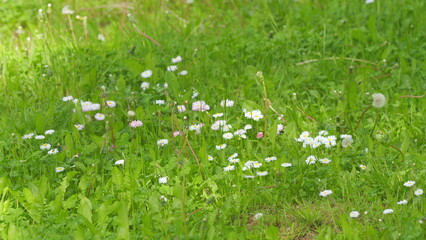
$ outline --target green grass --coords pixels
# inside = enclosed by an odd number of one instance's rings
[[[393,1],[378,0],[368,5],[364,1],[312,0],[235,0],[195,1],[191,4],[181,1],[132,1],[123,2],[108,0],[84,1],[53,0],[50,14],[46,1],[4,0],[0,3],[0,182],[0,227],[2,239],[420,239],[426,238],[426,194],[416,196],[413,191],[426,188],[425,137],[426,41],[426,4],[423,0]],[[316,136],[322,129],[339,138],[335,147],[304,148],[295,139],[305,130]],[[251,123],[246,139],[223,139],[221,132],[210,128],[217,119],[228,120],[233,132]],[[82,112],[80,104],[61,101],[67,94],[81,100],[102,104],[99,111]],[[384,93],[387,102],[383,108],[366,110],[358,127],[357,123],[366,108],[372,105],[372,93]],[[259,122],[245,118],[242,108],[261,111],[264,116]],[[332,163],[308,165],[304,161],[311,155],[330,158]],[[208,112],[191,111],[192,102],[204,100],[211,107]],[[50,128],[56,131],[42,140],[21,138],[28,133],[42,134]],[[222,169],[230,164],[227,157],[238,152],[241,162],[234,164],[235,170],[227,172]],[[245,162],[250,160],[262,163],[262,168],[242,171]],[[348,148],[342,147],[341,134],[351,134],[354,141]],[[45,142],[60,152],[51,156],[39,146]],[[222,108],[219,102],[228,98],[236,102],[232,108]],[[200,135],[188,129],[189,125],[203,123]],[[65,4],[76,12],[68,17],[60,13]],[[142,120],[143,127],[129,128],[130,120]],[[104,106],[106,99],[117,102],[115,109]],[[105,114],[106,120],[97,121],[92,117],[99,112]],[[152,77],[145,79],[140,74],[148,69],[153,71]],[[170,143],[163,147],[156,146],[159,139],[168,139]],[[276,134],[277,123],[286,126],[282,134]],[[178,65],[178,72],[165,71],[169,65]],[[327,198],[318,195],[322,190],[333,190]],[[181,55],[183,62],[172,64],[171,58]],[[186,105],[187,111],[179,114],[176,105]],[[150,82],[150,88],[142,92],[142,81]],[[409,180],[417,182],[410,188],[402,185]],[[226,149],[216,150],[215,145],[227,143]],[[349,217],[350,211],[359,211],[360,217]],[[162,107],[153,103],[159,99],[167,101]],[[277,161],[265,162],[265,157],[276,156]],[[268,171],[267,176],[256,176],[256,171]],[[159,176],[169,178],[166,184],[159,183]],[[78,131],[74,124],[85,124],[85,129]],[[180,70],[188,70],[188,76],[177,75]],[[172,137],[174,131],[184,132],[183,136]],[[213,119],[213,113],[224,113],[223,117]],[[393,209],[394,213],[383,215],[384,209]],[[396,204],[403,199],[409,200],[405,206]],[[119,159],[124,159],[124,165],[113,165]],[[281,163],[292,163],[290,168],[281,167]],[[255,138],[258,132],[265,133],[262,139]],[[105,41],[97,40],[100,33],[105,36]],[[65,167],[64,171],[56,172],[55,167]],[[129,117],[127,111],[134,111],[137,115]],[[245,179],[244,175],[254,175],[255,179]],[[278,119],[277,113],[284,115],[284,121]],[[20,25],[24,33],[16,33]],[[194,91],[200,94],[193,99]]]

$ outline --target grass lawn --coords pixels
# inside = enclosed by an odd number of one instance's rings
[[[426,239],[426,137],[426,101],[426,2],[422,0],[320,0],[54,0],[0,0],[0,239],[366,239]]]

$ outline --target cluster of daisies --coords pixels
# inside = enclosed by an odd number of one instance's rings
[[[323,130],[322,129],[317,136],[311,136],[309,132],[307,131],[302,132],[299,137],[299,138],[294,139],[298,142],[304,143],[303,144],[304,149],[308,146],[314,149],[322,145],[326,147],[326,148],[330,148],[336,146],[337,144],[337,137],[333,135],[329,135],[327,131]],[[353,143],[353,139],[351,135],[344,134],[339,137],[342,139],[342,147],[348,147]]]
[[[34,138],[36,140],[44,140],[46,137],[46,135],[51,135],[56,131],[52,129],[44,131],[44,135],[40,134],[38,135],[34,133],[29,133],[24,135],[22,138],[25,140],[33,139]],[[51,144],[47,143],[44,143],[40,145],[40,149],[46,151],[48,155],[54,155],[58,153],[59,152],[58,149],[54,148],[55,149],[51,149]]]

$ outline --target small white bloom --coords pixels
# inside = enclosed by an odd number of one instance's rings
[[[153,72],[151,70],[147,70],[143,72],[142,71],[141,76],[143,78],[150,78],[152,76]],[[149,88],[149,84],[148,82],[148,86]],[[141,87],[143,88],[142,85]]]
[[[35,138],[36,139],[38,140],[45,139],[45,136],[41,135],[36,135]]]
[[[30,134],[26,134],[21,138],[24,139],[30,139],[36,134],[32,133],[28,133]]]
[[[269,173],[266,171],[259,171],[261,172],[256,172],[256,175],[261,176],[265,176]]]
[[[67,102],[68,101],[72,101],[73,100],[73,96],[66,96],[62,98],[62,101]]]
[[[399,205],[404,205],[408,203],[408,201],[404,199],[405,200],[399,201],[396,203]]]
[[[227,146],[226,144],[219,144],[221,145],[216,145],[216,149],[219,150],[225,149]]]
[[[106,103],[109,108],[113,108],[116,107],[116,102],[111,100],[107,100],[109,101],[106,101]]]
[[[49,150],[51,147],[51,145],[47,143],[45,143],[41,145],[40,148],[42,150]]]
[[[160,177],[159,179],[159,183],[163,184],[167,183],[168,179],[167,175],[166,177]]]
[[[384,95],[380,93],[375,93],[372,95],[373,99],[373,104],[372,102],[373,107],[378,108],[382,108],[386,103],[386,99]]]
[[[133,117],[137,114],[133,111],[128,111],[127,114],[129,117]]]
[[[287,167],[285,168],[290,167],[293,165],[290,163],[282,163],[281,166],[283,167]]]
[[[215,159],[210,155],[208,155],[208,161],[213,161]]]
[[[175,71],[179,68],[175,65],[172,65],[167,67],[167,71]]]
[[[99,121],[101,121],[105,119],[105,115],[100,113],[96,113],[98,114],[95,114],[94,118]]]
[[[255,178],[255,176],[247,175],[246,175],[243,177],[247,179],[251,179]]]
[[[235,170],[235,166],[231,165],[230,165],[226,167],[224,167],[224,171],[230,171]]]
[[[315,164],[316,160],[316,157],[314,156],[310,156],[305,160],[306,164],[311,165],[311,164]]]
[[[407,187],[410,187],[414,185],[416,183],[413,181],[408,181],[403,184],[403,185]]]
[[[74,14],[74,10],[71,9],[69,5],[67,5],[63,7],[62,10],[62,14],[66,15],[70,15]]]
[[[268,162],[274,161],[278,159],[276,158],[278,157],[273,156],[265,158],[265,161]]]
[[[188,71],[186,70],[184,70],[180,72],[177,74],[183,76],[188,74]]]
[[[352,138],[344,138],[342,141],[342,147],[345,148],[351,146],[352,143],[354,142]]]
[[[172,58],[171,62],[174,63],[178,63],[182,61],[182,57],[180,56],[175,57],[177,58]]]
[[[54,155],[58,153],[59,151],[56,149],[51,149],[53,150],[49,150],[48,153],[50,155]]]
[[[52,129],[48,130],[46,130],[45,133],[47,135],[51,135],[56,131]]]
[[[319,135],[322,136],[327,136],[328,134],[329,133],[325,130],[323,130],[319,132]]]
[[[160,139],[162,140],[158,140],[157,143],[158,146],[162,147],[168,144],[168,140],[166,139]]]
[[[142,82],[141,86],[142,90],[145,90],[149,88],[150,84],[149,82]]]
[[[131,121],[129,124],[130,127],[133,128],[139,127],[143,125],[142,121],[138,120],[133,120],[135,121]]]
[[[204,101],[197,101],[192,104],[192,110],[195,111],[200,111],[202,112],[210,110],[209,104],[208,106]]]
[[[160,200],[164,201],[162,202],[167,202],[168,200],[165,196],[161,195],[160,198]]]
[[[124,160],[122,159],[123,160],[118,160],[113,164],[118,165],[124,165]]]
[[[56,167],[55,170],[57,173],[60,172],[64,171],[66,169],[63,167]]]
[[[234,105],[234,101],[227,99],[226,100],[222,100],[220,104],[220,106],[225,107],[232,107]]]
[[[418,189],[413,193],[417,196],[419,196],[423,194],[423,190],[422,189]]]
[[[323,197],[325,197],[333,193],[331,190],[323,190],[325,191],[321,191],[319,195]]]
[[[384,215],[393,213],[395,211],[392,209],[385,209],[383,212]]]
[[[98,35],[98,40],[103,41],[105,41],[106,40],[104,35],[100,33]]]
[[[223,138],[228,140],[233,138],[233,134],[231,133],[224,133],[223,136]]]
[[[177,106],[178,112],[180,112],[181,113],[186,111],[186,109],[185,105],[179,105]]]
[[[351,213],[349,214],[351,218],[355,218],[359,217],[360,213],[357,211],[351,211],[353,212],[349,212]]]
[[[324,159],[319,159],[319,163],[320,162],[324,164],[328,164],[332,161],[331,160],[327,158],[322,158]]]
[[[263,214],[262,213],[258,213],[254,215],[254,217],[257,221],[258,220],[263,217]]]
[[[360,169],[362,170],[366,170],[366,166],[364,165],[359,165]]]
[[[163,100],[157,100],[154,102],[158,105],[164,105],[165,103],[165,101]]]
[[[211,116],[214,118],[222,117],[223,115],[223,113],[216,113]]]
[[[375,0],[365,0],[365,4],[370,4],[375,2]]]

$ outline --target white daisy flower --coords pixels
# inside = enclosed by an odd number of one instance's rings
[[[105,119],[105,115],[100,113],[96,113],[94,117],[96,120],[101,121]]]
[[[184,71],[179,72],[178,75],[184,76],[188,74],[188,71],[186,70],[182,70]]]
[[[49,150],[51,147],[51,145],[47,143],[45,143],[41,145],[40,148],[42,150]]]
[[[283,167],[287,167],[285,168],[290,167],[293,165],[290,163],[282,163],[281,166]]]
[[[227,146],[226,144],[219,144],[221,145],[216,145],[216,149],[219,150],[225,149]]]
[[[177,58],[172,58],[171,62],[174,63],[178,63],[182,61],[182,57],[180,56],[175,57]]]
[[[332,161],[331,160],[327,158],[322,158],[324,159],[319,159],[319,163],[320,162],[324,164],[328,164]]]
[[[225,107],[232,107],[234,105],[234,101],[227,99],[226,100],[222,100],[220,104],[220,106]]]
[[[223,136],[223,138],[228,140],[233,138],[233,134],[231,133],[224,133]]]
[[[47,135],[51,135],[56,131],[52,129],[48,130],[46,130],[45,133]]]
[[[66,96],[62,98],[62,101],[67,102],[68,101],[72,101],[73,99],[73,97],[71,96]]]
[[[262,213],[258,213],[254,215],[254,218],[257,220],[261,219],[263,216],[263,214]]]
[[[158,146],[162,147],[168,144],[168,140],[166,139],[160,139],[162,140],[158,140],[157,143]]]
[[[155,104],[160,105],[164,105],[165,103],[165,101],[163,100],[157,100],[156,99]]]
[[[179,68],[175,65],[172,65],[167,67],[167,71],[175,71]]]
[[[393,213],[395,211],[392,209],[385,209],[383,212],[384,215]]]
[[[306,164],[308,164],[309,165],[317,163],[316,162],[316,157],[314,156],[310,156],[305,160]]]
[[[208,161],[213,161],[215,159],[210,155],[208,155]]]
[[[408,203],[408,201],[404,199],[405,200],[399,201],[396,203],[399,205],[404,205]]]
[[[54,155],[58,153],[59,151],[56,149],[51,149],[53,150],[49,150],[48,153],[50,155]]]
[[[166,177],[160,177],[158,181],[159,181],[160,184],[164,184],[167,183],[168,179],[167,175]]]
[[[234,165],[230,165],[225,167],[224,166],[224,171],[230,171],[235,170],[235,166]]]
[[[60,172],[64,171],[66,169],[63,167],[56,167],[55,170],[57,173]]]
[[[323,190],[325,191],[321,191],[319,195],[323,197],[325,197],[333,193],[332,190]]]
[[[423,190],[422,189],[418,189],[413,193],[417,196],[419,196],[423,194]]]
[[[208,106],[204,101],[197,101],[192,104],[192,110],[195,111],[200,111],[202,112],[210,110],[209,104]]]
[[[186,106],[184,105],[178,105],[177,108],[179,113],[185,112],[186,110]]]
[[[372,102],[373,107],[378,108],[382,108],[386,103],[386,99],[384,95],[380,93],[375,93],[372,95],[373,99],[373,104]]]
[[[353,212],[349,212],[351,213],[349,214],[351,218],[355,218],[359,217],[360,213],[357,211],[351,211]]]
[[[150,78],[152,75],[152,71],[151,70],[147,70],[143,72],[142,71],[141,76],[143,78]],[[149,82],[148,85],[149,87]]]
[[[149,88],[150,84],[149,82],[142,82],[141,86],[142,90],[145,90]]]
[[[28,133],[30,134],[26,134],[21,138],[25,140],[26,139],[30,139],[36,134],[32,133]]]
[[[36,135],[35,138],[36,139],[38,140],[45,139],[45,136],[41,135]]]
[[[408,181],[403,184],[403,185],[407,187],[412,187],[415,183],[415,181]]]
[[[128,111],[127,114],[129,117],[133,117],[137,114],[133,111]]]
[[[261,172],[256,172],[256,175],[261,176],[266,176],[268,173],[268,171],[259,171]]]
[[[362,170],[366,170],[367,167],[364,165],[359,165],[360,169]]]

